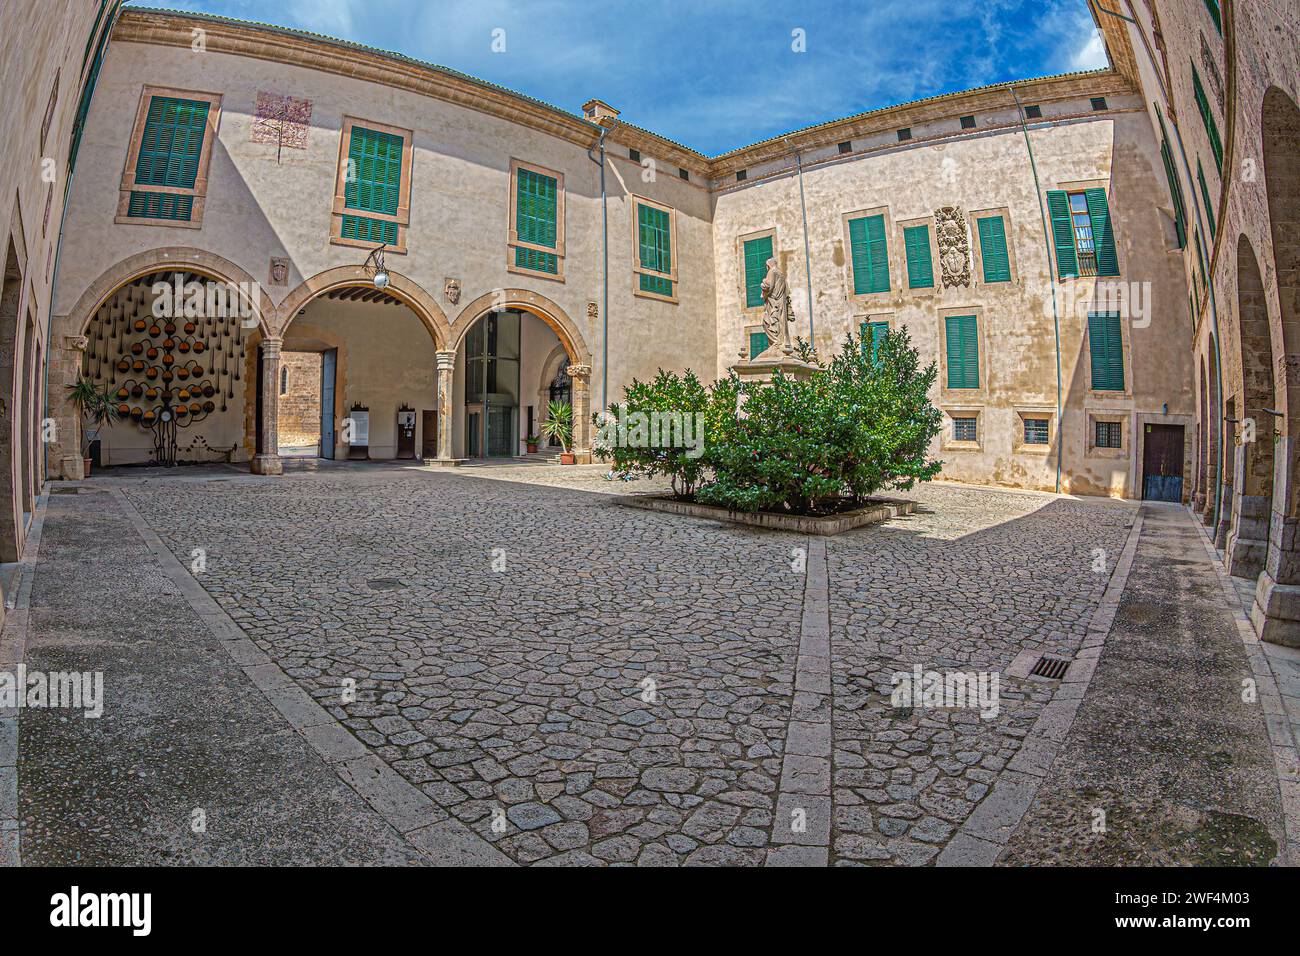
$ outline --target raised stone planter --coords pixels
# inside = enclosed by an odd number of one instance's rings
[[[913,514],[915,510],[915,501],[887,498],[872,498],[867,505],[855,510],[827,516],[798,516],[764,512],[752,513],[731,510],[723,507],[677,500],[656,495],[626,495],[616,499],[620,504],[661,512],[805,534],[836,535],[852,529],[882,522],[894,517]]]

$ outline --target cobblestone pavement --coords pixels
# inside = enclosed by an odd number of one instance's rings
[[[1070,655],[1110,572],[1092,569],[1121,551],[1135,510],[1129,505],[934,485],[916,491],[922,513],[826,541],[834,698],[794,693],[808,538],[624,508],[603,495],[486,475],[609,488],[598,470],[525,467],[455,473],[383,468],[331,469],[268,481],[183,482],[165,478],[123,485],[130,501],[184,563],[201,548],[207,564],[199,582],[269,655],[372,750],[454,816],[521,863],[762,864],[775,840],[791,841],[785,816],[793,805],[809,814],[809,831],[825,833],[832,805],[809,796],[834,780],[830,862],[924,864],[931,861],[996,780],[1048,698],[1053,685],[1002,677],[1000,713],[991,721],[968,709],[897,710],[888,706],[892,674],[913,669],[1002,671],[1028,647]],[[817,757],[784,758],[792,713],[807,730],[823,707],[834,734],[833,763]]]

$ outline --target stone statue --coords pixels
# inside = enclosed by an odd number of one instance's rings
[[[761,293],[765,306],[763,325],[769,341],[767,352],[779,349],[788,355],[793,351],[787,326],[794,321],[789,290],[785,276],[778,268],[776,258],[771,258],[766,261],[767,273],[761,284]]]

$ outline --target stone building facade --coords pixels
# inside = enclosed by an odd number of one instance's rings
[[[35,503],[48,469],[42,438],[46,362],[63,373],[80,363],[73,361],[66,369],[57,356],[78,345],[50,335],[51,298],[59,261],[59,243],[69,185],[76,166],[81,131],[121,0],[52,4],[37,0],[6,0],[0,13],[0,256],[4,256],[0,290],[0,536],[0,564],[17,561],[23,552]],[[76,427],[71,428],[67,446],[78,455]]]
[[[459,74],[337,41],[211,17],[130,10],[118,22],[86,133],[89,160],[75,190],[55,311],[62,335],[109,329],[94,364],[136,419],[114,427],[103,441],[109,462],[147,461],[156,451],[147,398],[162,391],[148,357],[163,340],[124,327],[151,305],[148,289],[169,275],[247,288],[235,316],[189,334],[209,358],[182,365],[200,382],[179,432],[272,474],[279,469],[278,388],[282,351],[320,352],[327,360],[321,455],[395,456],[401,410],[413,410],[421,455],[443,461],[520,452],[554,398],[574,405],[580,461],[590,456],[589,412],[660,367],[718,377],[755,343],[755,256],[775,256],[788,276],[800,331],[827,355],[850,330],[906,327],[921,353],[941,367],[934,398],[947,414],[936,448],[951,479],[1124,496],[1142,495],[1146,436],[1155,428],[1191,429],[1190,331],[1172,219],[1160,206],[1161,157],[1145,114],[1125,29],[1106,29],[1115,68],[989,87],[850,117],[710,158],[626,123],[599,99],[573,115]],[[170,103],[193,121],[194,162],[181,186],[149,182],[150,141]],[[350,164],[377,149],[390,178],[387,207],[360,209],[348,183]],[[376,290],[366,260],[382,240],[390,285]],[[55,473],[76,474],[80,459],[67,444],[53,451]],[[1175,471],[1190,472],[1192,442],[1177,440]],[[353,410],[365,413],[365,443],[351,433]]]
[[[1129,20],[1098,13],[1123,25],[1138,56],[1140,86],[1152,127],[1170,158],[1161,201],[1185,223],[1184,296],[1191,308],[1197,417],[1193,504],[1209,526],[1232,574],[1258,580],[1252,621],[1264,639],[1300,646],[1300,545],[1297,541],[1297,431],[1300,427],[1300,161],[1300,47],[1297,43],[1300,4],[1294,0],[1255,3],[1212,0],[1128,0],[1113,6]]]

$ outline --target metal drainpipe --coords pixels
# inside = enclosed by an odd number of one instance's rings
[[[1010,86],[1010,90],[1016,103],[1033,175],[1037,203],[1040,209],[1047,257],[1047,267],[1051,291],[1054,325],[1057,387],[1057,418],[1058,422],[1057,441],[1057,455],[1055,491],[1060,494],[1061,488],[1064,425],[1062,397],[1062,376],[1059,314],[1057,304],[1057,293],[1053,265],[1054,260],[1052,239],[1049,228],[1033,151],[1023,107],[1014,86]]]
[[[1211,537],[1220,519],[1222,509],[1224,460],[1222,366],[1220,348],[1220,334],[1213,280],[1203,248],[1197,251],[1202,271],[1206,277],[1207,295],[1212,329],[1211,342],[1214,357],[1216,394],[1214,417],[1217,450],[1214,513]],[[1170,119],[1189,188],[1187,192],[1191,197],[1197,228],[1201,235],[1206,235],[1200,204],[1177,119],[1172,114]],[[1106,8],[1097,3],[1097,9],[1108,15],[1140,28],[1135,19]],[[1146,43],[1141,43],[1154,74],[1158,79],[1160,71]],[[1193,284],[1196,280],[1194,275],[1188,277]],[[1197,317],[1192,315],[1193,324]]]
[[[602,304],[601,308],[602,326],[602,369],[601,402],[600,410],[603,414],[608,408],[607,394],[608,378],[608,219],[605,168],[606,157],[605,148],[605,138],[613,126],[605,128],[602,124],[598,146],[601,155],[598,161],[592,154],[591,147],[587,151],[589,159],[600,166],[600,187],[602,210]]]
[[[809,325],[809,346],[815,348],[812,285],[808,224],[801,157],[800,151],[796,147],[791,147],[795,153],[798,175],[802,216],[805,263],[807,302]],[[785,139],[788,147],[789,140]]]

